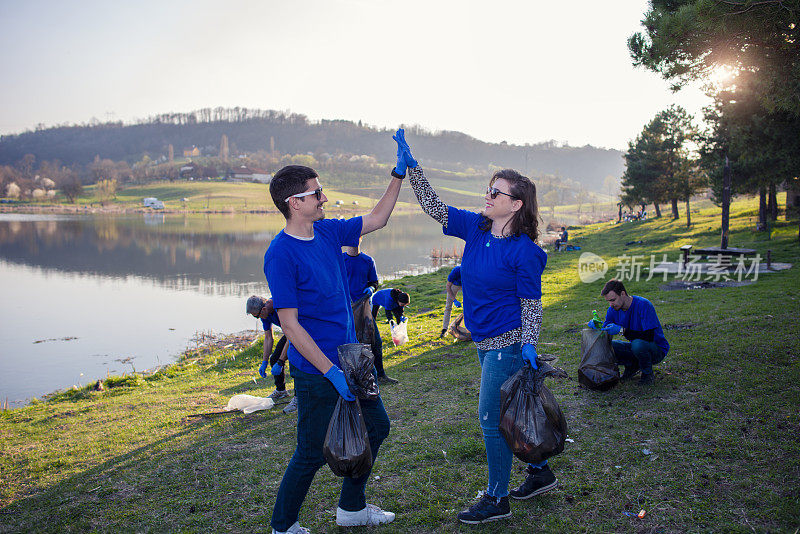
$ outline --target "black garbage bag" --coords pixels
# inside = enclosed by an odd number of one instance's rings
[[[372,466],[373,458],[366,427],[359,400],[347,401],[340,397],[337,403],[329,423],[323,447],[323,453],[329,466],[335,475],[343,477],[357,478],[369,472]]]
[[[559,405],[551,391],[544,384],[544,379],[548,376],[567,376],[563,370],[553,367],[545,362],[537,360],[538,369],[534,369],[527,363],[501,386],[501,415],[499,428],[513,454],[522,461],[528,463],[539,463],[562,452],[567,434],[567,424]]]
[[[580,384],[589,389],[604,391],[611,389],[619,382],[619,374],[616,359],[614,355],[610,337],[607,332],[587,328],[582,330],[581,351],[581,359],[578,369],[578,379]]]
[[[351,304],[354,320],[354,324],[357,338],[360,343],[371,345],[375,341],[374,330],[374,320],[372,316],[372,305],[370,299],[370,295],[365,295]]]
[[[348,385],[355,396],[362,399],[376,399],[379,394],[379,388],[373,373],[374,365],[374,356],[369,346],[361,343],[342,344],[337,348],[341,367],[343,371]]]

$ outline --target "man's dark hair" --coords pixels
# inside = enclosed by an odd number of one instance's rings
[[[284,167],[274,174],[270,184],[270,194],[275,205],[285,218],[289,219],[291,215],[289,206],[286,200],[287,198],[305,191],[307,181],[319,177],[316,171],[308,167],[299,165],[290,165]]]
[[[605,296],[612,291],[619,295],[624,291],[627,293],[623,283],[617,279],[611,279],[606,283],[601,291],[601,296]]]
[[[410,303],[410,296],[406,293],[397,289],[392,289],[390,293],[391,298],[395,301],[401,304],[406,304]]]

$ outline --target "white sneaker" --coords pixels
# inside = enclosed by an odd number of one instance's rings
[[[279,399],[285,398],[289,396],[288,392],[285,390],[276,390],[271,393],[268,397],[275,401]]]
[[[297,411],[297,398],[298,397],[294,396],[286,407],[284,407],[283,412],[287,414],[290,413]]]
[[[392,522],[395,518],[395,514],[391,512],[385,511],[376,506],[368,503],[365,508],[359,511],[345,511],[337,506],[336,519],[337,526],[356,526],[377,525]]]
[[[279,532],[272,528],[272,534],[311,534],[311,531],[308,529],[299,525],[299,522],[295,522],[288,530],[283,532]]]

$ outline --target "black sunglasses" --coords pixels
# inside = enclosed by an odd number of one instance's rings
[[[499,193],[500,194],[505,195],[515,199],[519,198],[515,196],[507,193],[505,193],[494,187],[489,186],[491,187],[487,187],[487,189],[486,193],[490,195],[491,199],[496,199]]]
[[[323,190],[322,186],[312,191],[305,192],[289,196],[285,200],[286,203],[291,198],[300,198],[312,195],[315,195],[317,201],[321,200]]]

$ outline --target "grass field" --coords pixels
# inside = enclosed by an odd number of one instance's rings
[[[381,449],[367,490],[368,500],[398,514],[391,525],[354,532],[414,533],[499,532],[796,532],[800,525],[800,276],[797,221],[775,223],[771,234],[752,231],[757,203],[746,201],[733,204],[731,245],[772,251],[773,260],[795,264],[790,270],[762,275],[749,286],[661,292],[662,279],[626,283],[631,292],[653,301],[672,347],[649,389],[627,382],[605,393],[582,390],[575,380],[579,358],[580,330],[596,308],[602,315],[607,307],[598,293],[604,281],[582,284],[577,275],[578,253],[551,253],[543,281],[545,316],[538,352],[553,355],[573,379],[548,381],[568,420],[570,443],[550,463],[560,482],[558,489],[525,502],[512,502],[512,519],[479,527],[460,525],[454,518],[485,485],[486,460],[476,413],[480,371],[473,345],[439,339],[446,271],[394,281],[412,294],[408,345],[386,349],[388,372],[401,383],[383,388],[382,395],[392,422],[392,432]],[[192,419],[189,414],[218,410],[234,393],[269,394],[272,380],[257,378],[261,347],[259,343],[246,350],[191,357],[153,376],[107,380],[106,391],[72,390],[33,405],[0,413],[0,532],[267,532],[276,490],[294,446],[296,417],[277,410]],[[716,245],[719,240],[719,209],[707,208],[695,214],[693,228],[665,217],[620,225],[604,224],[571,229],[571,241],[609,261],[611,277],[622,255],[666,254],[674,260],[681,244]],[[340,482],[323,466],[301,511],[301,523],[315,532],[340,532],[333,522]],[[523,464],[514,460],[512,486],[524,479]],[[625,516],[646,509],[643,520]]]

